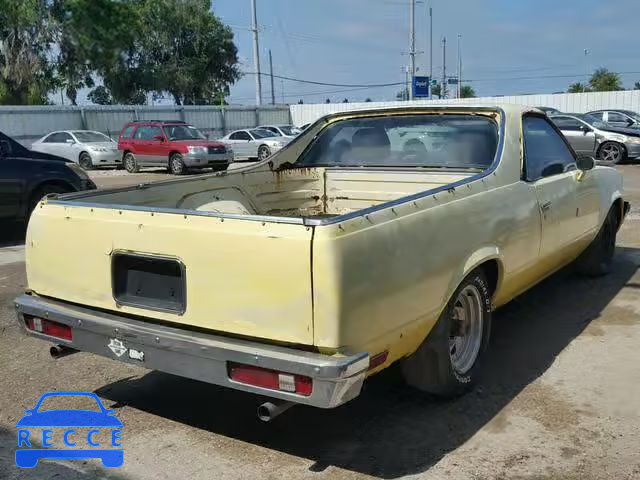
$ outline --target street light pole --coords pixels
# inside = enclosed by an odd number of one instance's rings
[[[415,0],[409,0],[410,4],[410,46],[409,50],[410,62],[410,80],[411,84],[409,90],[409,99],[412,100],[413,98],[413,90],[412,86],[415,75],[415,9]]]
[[[445,96],[446,90],[446,36],[443,36],[442,45],[442,55],[443,55],[442,59],[443,63],[442,70],[442,75],[441,94],[440,98],[446,98],[446,94]]]
[[[431,82],[433,79],[433,16],[432,7],[430,4],[429,9],[429,36],[430,34],[429,43],[429,78]],[[430,86],[429,93],[429,97],[432,98],[431,90]]]
[[[262,91],[261,80],[260,63],[259,54],[258,31],[257,21],[256,0],[251,0],[252,26],[251,30],[253,33],[253,49],[254,63],[255,77],[256,99],[257,106],[260,106],[262,102]]]
[[[457,82],[458,80],[457,87],[457,98],[461,98],[461,83],[462,69],[461,46],[461,34],[457,34]]]

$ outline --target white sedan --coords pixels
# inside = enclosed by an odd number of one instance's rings
[[[231,146],[234,152],[234,157],[236,160],[257,158],[261,160],[268,158],[291,141],[291,137],[276,136],[273,132],[263,129],[258,128],[254,129],[235,130],[219,140]]]
[[[293,138],[300,134],[302,130],[292,125],[264,125],[256,127],[259,129],[264,129],[273,132],[277,136],[281,136]]]
[[[34,142],[30,148],[34,151],[47,153],[62,157],[77,163],[86,170],[98,167],[120,167],[122,163],[122,153],[118,150],[117,145],[111,138],[99,132],[86,130],[68,130],[53,132]]]

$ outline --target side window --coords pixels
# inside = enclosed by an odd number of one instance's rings
[[[529,115],[523,118],[523,129],[525,164],[525,180],[530,181],[535,181],[542,178],[563,173],[575,169],[575,159],[573,153],[563,139],[545,118]]]
[[[135,127],[132,125],[130,126],[128,126],[124,131],[121,136],[123,138],[131,138]]]
[[[60,143],[64,143],[68,141],[69,140],[73,140],[73,137],[69,134],[65,132],[62,132],[58,135],[60,135],[60,140],[57,141]]]
[[[238,131],[231,135],[230,139],[237,140],[251,140],[251,137],[247,132],[243,131]]]
[[[589,114],[589,116],[590,116],[598,120],[598,121],[602,121],[603,119],[603,112],[594,112]]]
[[[135,139],[145,139],[147,134],[148,128],[150,127],[146,126],[138,126],[134,136]]]
[[[46,137],[43,141],[43,143],[58,143],[62,142],[61,137],[61,133],[57,132],[55,132]]]
[[[231,134],[229,138],[231,140],[240,140],[239,132],[235,132]]]
[[[162,135],[162,131],[160,127],[156,126],[142,126],[137,129],[134,137],[135,139],[144,140],[153,140],[156,135]]]
[[[615,112],[608,112],[608,122],[619,122],[623,123],[627,121],[627,117],[619,113]]]
[[[266,127],[264,128],[278,135],[280,135],[280,133],[277,128],[273,127]]]
[[[581,130],[582,123],[577,120],[569,117],[553,117],[552,120],[559,129],[564,130],[577,131]]]

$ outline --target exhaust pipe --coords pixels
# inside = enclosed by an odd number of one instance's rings
[[[258,407],[257,412],[258,417],[261,421],[265,422],[269,422],[296,404],[293,402],[281,400],[275,400],[263,403]]]
[[[50,348],[49,353],[53,359],[58,359],[78,352],[78,350],[62,345],[55,345]]]

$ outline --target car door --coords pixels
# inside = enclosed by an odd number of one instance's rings
[[[58,132],[58,142],[55,147],[57,151],[56,155],[77,163],[79,160],[80,149],[79,145],[77,141],[72,135],[67,132]]]
[[[0,220],[14,220],[19,216],[22,206],[22,199],[25,182],[25,173],[21,166],[19,160],[15,158],[11,142],[5,138],[0,137]]]
[[[592,128],[587,124],[573,117],[567,116],[555,116],[551,119],[560,130],[572,147],[575,152],[579,154],[583,154],[594,155],[596,146],[596,137]]]
[[[230,138],[233,142],[233,148],[236,155],[242,157],[247,157],[251,156],[251,144],[252,138],[247,131],[242,130],[233,133]]]
[[[574,153],[557,129],[543,116],[532,114],[523,116],[524,168],[524,180],[534,185],[542,218],[542,231],[540,247],[540,258],[548,270],[552,270],[562,264],[572,246],[583,236],[578,219],[578,206],[576,194],[578,177]]]
[[[45,153],[47,153],[58,156],[63,156],[63,151],[62,151],[65,136],[64,138],[63,132],[53,132],[43,140],[36,150]]]
[[[156,162],[156,159],[153,153],[153,145],[152,141],[153,135],[152,125],[139,125],[137,128],[133,138],[133,142],[135,146],[135,153],[137,162],[141,166],[155,166]]]

